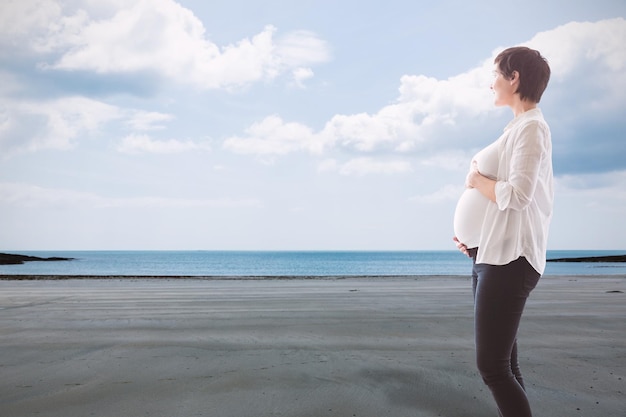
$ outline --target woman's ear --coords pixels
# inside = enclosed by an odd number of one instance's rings
[[[510,82],[512,86],[515,82],[519,81],[519,72],[517,71],[513,71],[511,75]]]

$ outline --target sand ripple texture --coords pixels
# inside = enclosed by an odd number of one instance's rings
[[[93,416],[329,417],[474,417],[495,415],[495,407],[474,366],[472,299],[469,279],[462,277],[421,277],[417,279],[367,279],[217,280],[144,279],[0,281],[0,416],[86,417]],[[623,417],[626,370],[626,277],[543,278],[529,301],[520,332],[521,363],[536,416]]]

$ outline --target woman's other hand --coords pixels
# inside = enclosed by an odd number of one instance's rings
[[[455,242],[457,247],[461,253],[465,254],[466,256],[471,257],[471,255],[469,254],[467,246],[458,240],[457,236],[453,237],[453,241]]]

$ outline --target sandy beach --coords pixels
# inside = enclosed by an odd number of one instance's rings
[[[469,278],[461,277],[348,278],[257,280],[229,279],[138,279],[0,280],[0,417],[44,416],[57,417],[115,416],[308,417],[483,417],[497,416],[494,403],[475,370],[472,322],[473,306]],[[521,363],[535,417],[623,417],[626,413],[626,276],[544,277],[529,299],[519,336]]]

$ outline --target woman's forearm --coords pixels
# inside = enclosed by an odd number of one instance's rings
[[[496,195],[495,191],[496,181],[482,175],[476,169],[468,174],[466,187],[467,186],[470,188],[476,188],[480,193],[493,202],[496,202]]]

